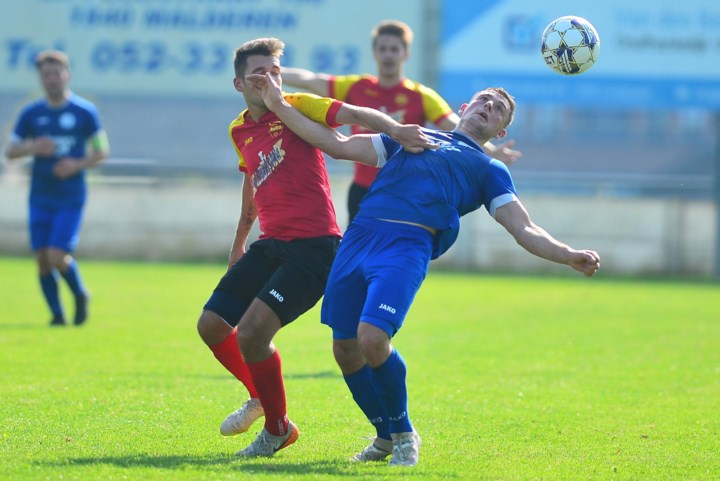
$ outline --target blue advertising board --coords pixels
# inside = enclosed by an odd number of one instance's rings
[[[521,102],[617,108],[629,107],[652,108],[694,107],[713,109],[720,107],[720,3],[715,0],[634,0],[605,0],[601,2],[578,2],[570,0],[539,2],[532,0],[444,0],[441,33],[439,88],[441,94],[453,104],[462,103],[475,91],[488,86],[504,86]],[[554,19],[566,15],[575,15],[588,19],[598,31],[601,42],[600,58],[593,67],[581,75],[567,76],[556,73],[546,66],[540,51],[542,30]]]

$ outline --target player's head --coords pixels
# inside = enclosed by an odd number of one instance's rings
[[[378,72],[380,76],[384,76],[401,75],[404,62],[408,59],[410,47],[413,37],[413,33],[409,26],[403,22],[395,20],[385,20],[376,26],[372,31],[372,42],[373,54],[378,66]]]
[[[506,134],[506,129],[514,119],[515,109],[515,100],[506,90],[500,87],[491,87],[478,92],[473,96],[469,103],[463,105],[460,110],[461,117],[458,128],[485,142],[492,138],[502,139]]]
[[[39,74],[41,82],[48,96],[52,99],[56,99],[63,96],[70,78],[69,59],[65,53],[57,50],[46,50],[40,52],[36,57],[35,64]]]
[[[284,48],[284,42],[276,38],[259,38],[242,44],[235,52],[234,61],[234,68],[235,72],[234,85],[237,90],[243,93],[248,104],[253,104],[259,107],[265,106],[258,92],[251,88],[245,82],[245,76],[249,74],[261,74],[270,73],[278,84],[282,87],[282,80],[280,74],[280,61]]]

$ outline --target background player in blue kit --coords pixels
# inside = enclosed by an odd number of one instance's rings
[[[88,294],[83,284],[77,263],[71,255],[77,245],[87,191],[85,170],[107,157],[109,153],[107,137],[102,127],[97,109],[88,101],[72,93],[68,87],[70,76],[68,57],[62,51],[47,50],[37,54],[36,65],[46,97],[31,103],[22,109],[12,134],[6,156],[10,159],[33,156],[29,217],[30,241],[36,257],[43,294],[52,313],[51,325],[66,325],[66,319],[60,300],[57,277],[58,273],[65,279],[75,298],[74,324],[81,325],[87,320]]]
[[[256,76],[252,80],[262,89],[264,102],[294,132],[333,157],[356,160],[377,157],[378,165],[384,165],[342,240],[328,280],[322,307],[322,322],[332,327],[334,355],[354,399],[378,432],[375,440],[352,459],[359,461],[378,461],[392,455],[390,464],[412,466],[418,463],[420,438],[409,420],[405,362],[389,342],[401,327],[415,295],[426,275],[430,260],[438,257],[452,245],[458,234],[460,217],[483,206],[527,251],[542,258],[567,265],[587,276],[595,275],[600,265],[599,254],[590,250],[577,250],[558,241],[532,221],[517,196],[510,173],[504,164],[487,156],[479,146],[493,138],[502,139],[514,115],[515,101],[503,88],[489,88],[475,94],[469,103],[462,106],[458,126],[451,132],[426,130],[426,136],[435,142],[437,148],[417,154],[406,152],[397,142],[382,134],[343,136],[309,120],[283,100],[279,89],[270,76]]]

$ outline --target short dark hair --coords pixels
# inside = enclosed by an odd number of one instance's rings
[[[234,57],[234,68],[236,77],[242,78],[247,65],[247,57],[254,55],[271,56],[279,58],[283,55],[285,44],[280,40],[276,38],[260,38],[246,42],[236,49]]]
[[[508,116],[508,120],[503,128],[505,128],[513,122],[515,113],[516,103],[514,96],[510,95],[508,91],[501,87],[490,87],[477,92],[473,95],[472,99],[475,99],[481,92],[486,91],[494,92],[501,96],[507,101],[509,105]]]
[[[413,39],[413,33],[410,27],[404,22],[397,20],[386,20],[381,22],[373,29],[371,34],[372,38],[372,46],[375,47],[377,41],[377,37],[381,35],[391,35],[399,37],[404,47],[408,49]]]
[[[69,69],[69,57],[64,52],[57,50],[45,50],[38,53],[35,59],[35,64],[38,71],[44,64],[51,63],[55,63],[60,65],[66,69]]]

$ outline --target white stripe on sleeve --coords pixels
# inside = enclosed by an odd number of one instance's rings
[[[518,200],[516,195],[512,193],[507,193],[496,197],[492,200],[488,209],[489,212],[492,217],[495,218],[495,213],[498,208],[511,202]]]
[[[387,161],[387,152],[381,138],[380,134],[372,134],[371,138],[373,145],[377,154],[378,160],[376,166],[379,168],[383,166]]]

